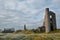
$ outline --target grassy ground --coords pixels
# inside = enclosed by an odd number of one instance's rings
[[[22,32],[16,33],[0,33],[0,40],[60,40],[60,32],[56,31],[55,31],[48,33],[32,33],[29,31],[24,32],[26,33],[20,33]]]
[[[0,40],[60,40],[60,33],[53,33],[49,34],[45,33],[46,34],[42,33],[44,34],[19,34],[21,33],[17,34],[9,34],[11,33],[7,34],[2,36],[0,36]]]

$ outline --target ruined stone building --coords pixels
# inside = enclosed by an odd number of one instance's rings
[[[56,30],[56,16],[54,12],[50,11],[49,12],[49,8],[46,8],[45,11],[45,16],[43,25],[45,29],[45,32],[48,32]]]
[[[5,29],[1,32],[4,33],[11,33],[15,32],[15,29],[13,28],[9,28],[11,29],[3,28]]]
[[[39,32],[49,32],[53,31],[57,29],[56,26],[57,28],[56,23],[56,16],[54,12],[48,10],[50,9],[48,8],[45,9],[45,14],[43,24],[43,26],[37,28],[36,30]]]

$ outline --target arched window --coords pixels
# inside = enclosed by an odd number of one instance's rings
[[[52,21],[52,15],[50,15],[50,21]]]
[[[50,18],[52,18],[52,15],[50,15]]]

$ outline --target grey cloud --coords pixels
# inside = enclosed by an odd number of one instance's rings
[[[23,29],[23,25],[26,24],[27,26],[27,28],[35,28],[36,27],[37,29],[38,26],[42,26],[43,22],[44,14],[45,13],[44,10],[47,6],[57,12],[55,13],[59,13],[56,15],[58,16],[60,12],[55,10],[54,8],[53,8],[55,5],[53,7],[49,7],[52,5],[50,3],[43,0],[7,0],[9,1],[6,0],[5,1],[1,1],[0,4],[0,13],[1,15],[0,20],[0,24],[1,28],[8,27],[9,29],[9,25],[11,27],[13,27],[17,29]],[[60,19],[57,18],[58,22],[59,22]],[[55,8],[57,8],[56,6]],[[4,3],[3,4],[3,2],[4,2]],[[48,6],[48,4],[49,4],[49,5]],[[60,25],[59,24],[59,26],[60,26]]]

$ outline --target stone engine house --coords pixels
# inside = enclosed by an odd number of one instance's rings
[[[45,29],[44,28],[45,32],[48,32],[56,30],[56,16],[54,12],[50,11],[49,12],[49,8],[46,8],[45,11],[45,16],[43,24],[43,26]]]

